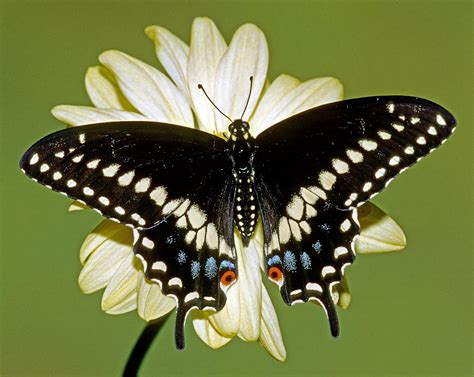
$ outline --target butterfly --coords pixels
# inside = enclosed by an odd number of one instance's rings
[[[175,298],[177,302],[175,332],[177,348],[184,348],[184,327],[187,314],[193,309],[220,311],[225,306],[227,290],[239,280],[233,231],[237,229],[244,245],[248,246],[258,221],[262,221],[266,272],[269,279],[278,285],[284,302],[288,305],[315,300],[324,309],[333,336],[339,336],[339,324],[331,293],[334,286],[340,283],[347,267],[355,260],[354,243],[360,231],[356,208],[377,195],[400,173],[445,142],[457,125],[455,119],[445,108],[425,99],[403,96],[380,96],[344,100],[310,109],[277,123],[254,138],[250,133],[251,125],[242,119],[231,120],[225,139],[198,130],[175,125],[144,121],[131,121],[100,123],[65,129],[46,136],[31,147],[21,158],[20,167],[28,176],[47,187],[80,201],[110,219],[134,229],[133,251],[142,263],[147,279],[159,285],[165,295]]]

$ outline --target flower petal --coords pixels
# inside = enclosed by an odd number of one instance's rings
[[[226,304],[222,310],[216,313],[210,313],[208,318],[212,326],[222,335],[226,337],[233,337],[239,332],[241,307],[240,300],[240,293],[239,280],[229,288],[226,294],[227,298]]]
[[[187,70],[188,84],[194,110],[199,121],[200,129],[211,133],[217,130],[215,123],[215,109],[199,88],[198,90],[198,84],[202,84],[210,98],[214,98],[215,77],[218,64],[227,47],[224,39],[213,21],[207,18],[196,18],[192,25],[190,50]]]
[[[232,119],[240,119],[242,115],[249,93],[249,78],[253,75],[253,84],[252,93],[245,114],[244,119],[249,119],[253,112],[260,95],[265,82],[268,66],[268,46],[264,34],[259,28],[252,24],[247,24],[240,27],[235,33],[229,47],[220,61],[217,71],[215,87],[215,97],[217,106]],[[216,122],[218,131],[226,131],[229,121],[220,114],[216,114]]]
[[[279,361],[285,361],[286,357],[286,350],[283,341],[278,321],[277,315],[267,291],[264,286],[262,289],[262,307],[261,330],[259,341],[263,347],[267,350],[269,354]]]
[[[99,245],[87,260],[80,273],[78,280],[79,286],[82,292],[87,294],[92,293],[107,286],[121,264],[129,255],[133,255],[132,249],[129,245],[117,244],[107,240]]]
[[[158,285],[150,282],[145,277],[143,271],[140,270],[138,277],[138,305],[137,310],[140,317],[147,321],[149,321],[161,317],[169,312],[176,307],[176,301],[173,299],[164,295]]]
[[[253,136],[256,136],[270,126],[274,124],[274,114],[277,106],[283,98],[300,84],[299,80],[291,76],[284,74],[282,74],[275,79],[264,93],[250,121],[251,129]]]
[[[60,105],[54,107],[51,111],[54,117],[63,122],[71,126],[79,126],[89,124],[105,122],[117,121],[136,120],[140,121],[147,120],[143,115],[137,113],[112,109],[101,109],[92,107],[65,105]]]
[[[131,111],[136,111],[135,109],[121,92],[116,80],[112,73],[105,66],[96,66],[88,68],[85,78],[85,84],[87,92],[91,101],[95,107]]]
[[[138,259],[136,259],[134,254],[130,253],[119,266],[114,275],[107,286],[103,295],[101,305],[103,310],[110,314],[121,314],[133,310],[137,308],[137,295],[138,273],[140,269],[141,263]]]
[[[239,276],[237,283],[240,289],[240,304],[241,308],[240,315],[240,326],[238,336],[247,341],[254,341],[258,339],[260,332],[262,297],[262,283],[259,258],[258,254],[262,252],[252,247],[244,248],[244,247],[239,237],[236,243]]]
[[[113,72],[122,91],[127,98],[133,105],[138,110],[148,118],[156,121],[182,125],[184,126],[193,127],[193,116],[185,97],[175,85],[165,75],[155,68],[122,52],[110,50],[103,53],[99,56],[100,62]]]
[[[145,29],[146,35],[154,42],[156,54],[159,60],[176,85],[187,98],[189,98],[189,93],[187,79],[187,61],[189,53],[189,48],[183,41],[163,27],[157,26],[150,26]]]
[[[131,230],[123,225],[114,222],[110,220],[104,220],[88,235],[81,246],[80,253],[80,260],[82,264],[85,264],[86,260],[92,253],[101,248],[110,249],[120,248],[121,247],[128,248],[129,252],[132,253],[133,235]]]
[[[193,326],[196,332],[200,339],[210,347],[214,349],[218,349],[228,343],[233,337],[225,337],[218,333],[210,323],[208,319],[208,313],[205,311],[193,310],[191,313]]]
[[[357,253],[380,253],[401,250],[406,246],[406,239],[403,231],[397,223],[374,204],[368,202],[358,208],[359,220],[361,227],[361,235],[356,239],[355,248]]]
[[[346,277],[343,277],[341,283],[335,286],[337,290],[339,298],[337,304],[343,309],[347,309],[349,306],[351,302],[351,295]]]
[[[78,211],[86,209],[88,209],[90,208],[86,205],[76,200],[74,200],[70,205],[68,208],[68,211],[71,212]]]
[[[317,106],[342,99],[343,91],[342,84],[336,79],[328,77],[315,79],[302,83],[282,97],[277,101],[272,102],[269,109],[267,109],[265,118],[262,120],[263,126],[259,125],[256,127],[262,131],[270,126],[291,116]]]

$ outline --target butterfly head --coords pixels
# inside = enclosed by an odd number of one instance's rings
[[[236,120],[235,120],[229,125],[228,130],[230,134],[230,136],[233,141],[242,140],[247,140],[251,137],[249,131],[250,127],[249,123],[242,120],[243,119],[238,119]]]

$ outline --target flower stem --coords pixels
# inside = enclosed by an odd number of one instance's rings
[[[161,329],[171,313],[171,312],[166,315],[160,318],[151,321],[146,325],[134,347],[129,357],[126,365],[123,372],[123,377],[128,377],[137,376],[138,371],[145,356],[147,352],[153,341],[158,334]]]

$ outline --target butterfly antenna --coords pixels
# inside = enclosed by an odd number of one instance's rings
[[[248,106],[252,91],[253,83],[253,76],[250,76],[250,86],[249,93],[244,109],[240,118],[241,119],[243,119],[243,117]]]
[[[219,109],[216,105],[210,98],[207,94],[204,88],[201,84],[198,84],[198,89],[202,90],[204,94],[210,102],[217,110],[218,111],[231,122],[233,122],[232,119],[231,119]]]

